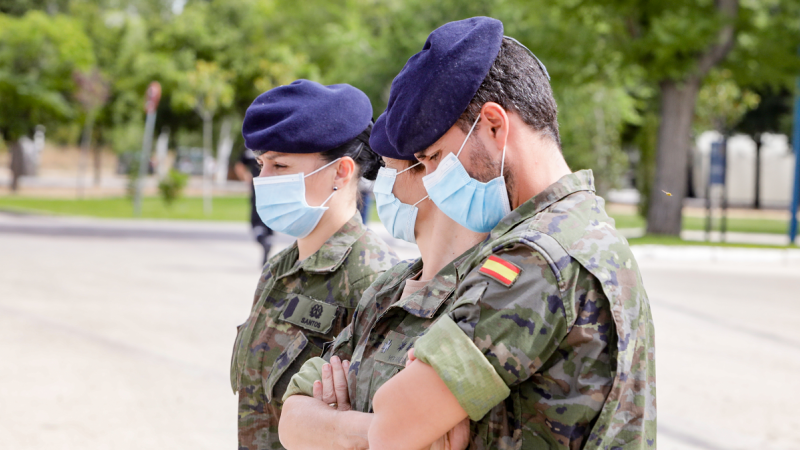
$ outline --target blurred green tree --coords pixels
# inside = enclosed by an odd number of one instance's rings
[[[659,122],[656,144],[655,176],[649,193],[648,232],[677,235],[681,228],[682,201],[686,193],[688,158],[692,128],[699,93],[710,72],[716,67],[730,69],[734,83],[741,85],[757,85],[791,86],[791,80],[800,69],[797,47],[800,42],[800,3],[788,0],[746,1],[732,0],[663,2],[655,0],[613,0],[601,3],[577,2],[574,7],[577,14],[589,14],[595,23],[606,24],[606,29],[597,35],[598,40],[604,42],[620,56],[622,76],[634,75],[658,94],[648,99],[648,109],[656,112]],[[661,189],[674,193],[670,198],[661,194]]]
[[[31,134],[37,124],[49,125],[55,121],[73,118],[74,110],[69,99],[75,88],[72,76],[73,70],[86,70],[95,63],[91,43],[75,19],[62,15],[50,16],[38,11],[31,11],[21,17],[0,15],[0,87],[0,130],[6,139],[13,141],[24,135]]]
[[[185,80],[173,94],[172,98],[173,106],[178,109],[193,109],[203,120],[203,149],[204,156],[203,167],[205,208],[206,214],[211,214],[211,185],[209,165],[211,161],[213,119],[218,110],[230,106],[234,98],[234,90],[230,82],[233,77],[232,73],[220,68],[216,63],[198,60],[194,70],[185,74]]]

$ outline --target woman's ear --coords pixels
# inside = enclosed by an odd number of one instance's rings
[[[347,185],[356,174],[356,166],[354,161],[350,156],[345,156],[340,159],[337,166],[336,176],[334,181],[337,186],[341,188]]]

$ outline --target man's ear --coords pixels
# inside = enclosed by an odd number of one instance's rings
[[[356,171],[356,166],[354,161],[350,156],[345,156],[340,159],[338,163],[336,172],[335,181],[340,182],[342,187],[347,185],[354,176]]]
[[[510,123],[508,115],[504,108],[495,102],[487,102],[482,106],[481,111],[483,126],[488,128],[490,138],[495,140],[498,144],[498,148],[502,149],[505,145],[508,135]]]

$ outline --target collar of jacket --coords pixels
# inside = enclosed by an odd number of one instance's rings
[[[459,268],[473,252],[476,247],[472,247],[442,268],[429,283],[417,291],[400,300],[393,302],[392,307],[402,308],[414,316],[428,318],[432,318],[441,305],[456,289],[460,280],[468,272],[460,273]],[[421,260],[416,263],[400,278],[402,285],[395,283],[391,286],[397,289],[393,296],[396,300],[402,293],[406,280],[414,276],[422,267]]]
[[[292,275],[301,269],[308,273],[322,274],[335,272],[344,262],[351,251],[354,244],[367,232],[367,228],[363,225],[360,214],[358,212],[325,242],[318,251],[302,261],[297,260],[298,255],[297,242],[293,244],[289,251],[284,254],[277,263],[271,264],[273,274],[280,278]],[[288,269],[283,273],[282,268]],[[291,264],[291,268],[285,267]]]
[[[593,174],[591,170],[582,170],[564,176],[556,182],[515,209],[505,217],[501,221],[491,232],[487,239],[489,241],[496,239],[515,227],[521,222],[533,216],[542,211],[551,205],[572,194],[581,191],[588,191],[595,192]]]

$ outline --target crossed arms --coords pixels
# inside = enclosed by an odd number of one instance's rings
[[[315,381],[313,388],[314,398],[296,394],[286,399],[279,424],[279,433],[282,444],[290,450],[321,449],[374,449],[381,450],[404,449],[461,450],[468,444],[469,424],[467,413],[432,367],[414,358],[412,349],[405,369],[385,383],[375,394],[373,401],[373,413],[363,413],[350,410],[347,376],[349,363],[333,356],[330,363],[322,366],[322,381]]]

